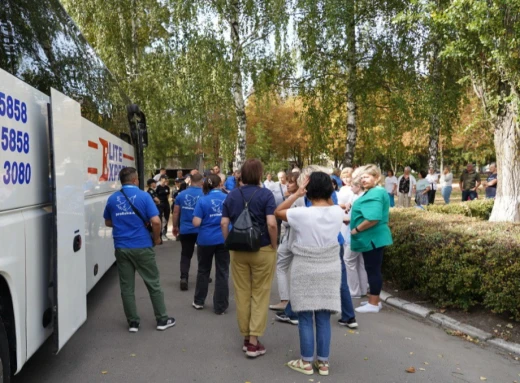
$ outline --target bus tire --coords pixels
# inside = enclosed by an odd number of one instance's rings
[[[0,383],[10,383],[11,374],[11,370],[9,346],[8,342],[7,333],[2,319],[0,317],[0,370],[1,368],[0,375]]]

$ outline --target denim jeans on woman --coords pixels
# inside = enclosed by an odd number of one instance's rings
[[[303,361],[312,362],[314,359],[314,327],[313,318],[316,322],[316,337],[317,359],[321,361],[328,361],[330,353],[331,330],[331,326],[330,322],[331,312],[327,311],[304,311],[298,313],[300,346],[301,357]]]
[[[442,189],[442,195],[444,200],[446,204],[449,204],[450,202],[450,198],[452,191],[452,186],[444,186]]]
[[[344,246],[340,245],[341,274],[341,286],[340,290],[341,294],[341,318],[344,322],[356,317],[355,316],[354,309],[347,280],[347,274],[346,267],[344,259]]]

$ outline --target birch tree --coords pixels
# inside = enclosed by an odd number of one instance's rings
[[[494,126],[494,141],[497,160],[498,174],[497,194],[490,221],[499,221],[520,222],[520,125],[519,121],[520,97],[520,2],[513,0],[499,0],[491,2],[484,0],[459,0],[453,3],[443,12],[435,16],[434,20],[441,27],[455,30],[456,38],[444,49],[444,55],[458,59],[465,72],[465,79],[470,83],[492,122]]]

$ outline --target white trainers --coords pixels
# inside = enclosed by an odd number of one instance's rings
[[[192,307],[193,307],[197,310],[201,310],[205,307],[203,305],[199,305],[194,302],[192,303]]]
[[[360,306],[364,306],[368,304],[368,301],[361,301],[360,304]],[[379,308],[382,309],[382,303],[381,300],[378,304]]]
[[[366,304],[355,309],[356,312],[361,313],[377,313],[381,310],[380,309],[379,305],[373,305],[369,303]]]

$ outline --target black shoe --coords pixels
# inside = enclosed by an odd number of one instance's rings
[[[162,331],[174,326],[176,323],[175,319],[172,317],[162,321],[157,321],[157,330]]]
[[[129,327],[129,332],[134,333],[138,332],[140,324],[139,323],[134,321],[135,322],[130,322]]]
[[[355,318],[351,318],[349,321],[338,320],[338,324],[342,326],[345,326],[351,329],[355,329],[358,328],[358,323],[357,323]]]
[[[279,312],[275,314],[275,316],[278,321],[289,323],[294,325],[298,325],[298,319],[292,319],[288,316],[282,311]]]
[[[183,291],[187,291],[188,289],[188,280],[183,278],[184,279],[181,279],[180,285],[180,289]]]

